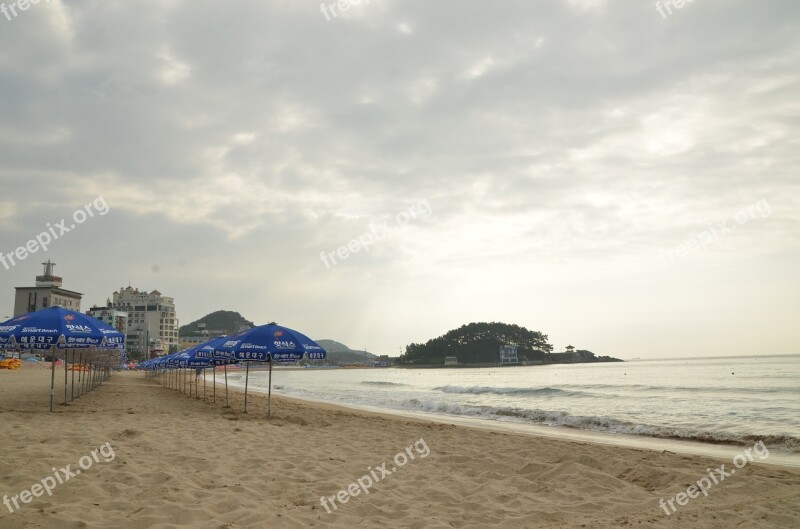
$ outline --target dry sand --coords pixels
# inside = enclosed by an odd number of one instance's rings
[[[273,399],[273,418],[265,418],[265,398],[251,395],[248,415],[242,415],[242,395],[231,392],[231,409],[225,409],[221,391],[215,403],[195,399],[155,384],[140,373],[117,373],[100,388],[51,414],[47,411],[49,372],[44,366],[27,366],[19,372],[0,371],[0,495],[12,496],[53,474],[51,468],[71,465],[74,472],[81,457],[109,442],[116,456],[108,463],[102,456],[87,470],[55,488],[52,495],[35,498],[12,514],[0,504],[0,529],[32,528],[296,528],[321,527],[428,528],[667,528],[800,528],[800,471],[752,463],[668,517],[659,506],[658,499],[673,497],[711,470],[731,461],[494,432],[360,412],[280,398]],[[384,461],[390,469],[395,455],[422,438],[431,451],[426,458],[419,456],[329,515],[320,504],[320,496],[332,496]]]

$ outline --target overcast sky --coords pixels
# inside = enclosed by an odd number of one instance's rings
[[[219,309],[234,310],[257,323],[276,321],[317,338],[330,338],[377,353],[396,355],[409,343],[425,341],[470,321],[502,321],[544,332],[559,351],[568,344],[621,358],[800,353],[800,4],[795,0],[698,0],[660,12],[650,0],[364,1],[342,12],[313,1],[51,0],[0,18],[0,250],[7,255],[62,219],[74,225],[73,212],[87,204],[108,205],[108,214],[90,217],[35,254],[0,269],[0,316],[12,315],[14,287],[31,285],[44,260],[53,258],[66,288],[84,293],[84,308],[105,302],[115,289],[129,285],[174,297],[182,324]]]

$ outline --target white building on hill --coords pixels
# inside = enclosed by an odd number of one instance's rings
[[[173,345],[176,349],[179,343],[178,333],[179,323],[176,313],[174,298],[163,296],[157,289],[150,292],[142,291],[129,286],[113,293],[112,304],[113,309],[126,311],[128,315],[128,325],[127,348],[132,351],[143,351],[147,343],[147,350],[150,356],[161,354],[168,351]]]

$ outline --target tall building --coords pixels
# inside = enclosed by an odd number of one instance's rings
[[[49,260],[41,265],[44,265],[43,275],[37,276],[35,286],[31,287],[16,287],[14,310],[14,317],[19,316],[45,308],[53,306],[60,306],[72,310],[80,312],[80,305],[83,294],[62,288],[63,281],[61,277],[55,276],[53,272],[55,264]]]
[[[156,290],[150,292],[140,291],[129,286],[114,292],[110,309],[127,312],[128,318],[128,324],[126,344],[130,351],[142,352],[147,351],[149,357],[158,356],[168,351],[173,346],[177,347],[179,343],[178,337],[179,321],[176,316],[174,298],[166,297]]]
[[[128,332],[128,315],[127,311],[115,309],[112,306],[111,300],[109,299],[105,307],[92,306],[87,312],[87,314],[108,324],[127,336]]]

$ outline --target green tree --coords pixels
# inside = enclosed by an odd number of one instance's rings
[[[455,356],[461,364],[478,363],[490,363],[499,361],[499,346],[507,344],[516,345],[521,360],[542,360],[545,353],[552,351],[552,347],[548,342],[548,337],[541,332],[533,331],[517,325],[494,322],[479,322],[461,326],[423,344],[412,343],[407,346],[405,354],[400,355],[399,364],[443,364],[445,356]]]

